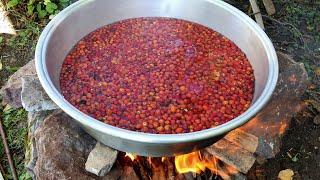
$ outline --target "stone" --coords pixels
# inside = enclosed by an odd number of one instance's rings
[[[313,119],[313,123],[316,125],[320,125],[320,115],[318,115]]]
[[[278,177],[280,180],[292,180],[293,178],[294,173],[293,170],[289,169],[285,169],[287,170],[283,170],[279,172]]]
[[[34,135],[37,157],[34,168],[30,169],[34,174],[36,179],[80,179],[78,180],[87,179],[97,179],[97,177],[85,171],[85,163],[88,155],[96,143],[96,141],[81,128],[71,117],[59,110],[57,110],[46,118],[36,130]]]
[[[301,98],[306,89],[308,83],[308,77],[307,73],[303,64],[295,62],[290,56],[280,52],[278,52],[279,68],[279,76],[278,81],[276,87],[268,104],[252,119],[247,123],[241,127],[242,130],[255,136],[259,139],[258,147],[256,153],[261,159],[266,159],[273,158],[280,150],[281,143],[281,139],[284,134],[286,130],[289,126],[292,118],[296,113],[300,111],[302,102]]]
[[[21,78],[28,75],[36,75],[35,62],[36,61],[32,60],[24,66],[22,67],[11,76],[6,84],[0,90],[0,95],[2,96],[4,105],[8,104],[13,108],[18,108],[22,107],[21,98],[21,93],[22,87]]]
[[[0,3],[0,34],[4,34],[2,33],[8,34],[15,35],[17,34],[11,21],[9,18],[9,13],[7,12],[5,7],[3,3],[2,2],[1,0]]]
[[[52,113],[52,111],[43,111],[39,112],[28,112],[28,120],[27,118],[28,124],[28,137],[26,145],[25,158],[25,160],[26,168],[29,173],[33,179],[35,179],[35,175],[32,170],[34,168],[37,158],[37,153],[35,145],[35,142],[34,133],[36,130],[41,124],[46,117]]]
[[[28,76],[22,77],[22,84],[21,99],[22,105],[26,111],[41,111],[58,109],[59,107],[51,100],[42,87],[40,82],[37,76],[35,75],[32,75]]]
[[[85,169],[89,172],[90,172],[98,176],[103,176],[107,174],[111,169],[117,158],[118,152],[118,151],[108,147],[98,142],[94,148],[90,153],[87,160],[85,165]]]

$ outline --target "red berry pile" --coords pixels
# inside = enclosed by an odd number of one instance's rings
[[[235,44],[225,37],[211,29],[198,24],[183,20],[168,18],[137,18],[120,21],[103,27],[92,32],[78,42],[65,59],[62,67],[60,79],[62,93],[69,102],[83,112],[103,122],[117,127],[140,132],[164,134],[185,133],[203,130],[220,125],[240,115],[249,107],[253,97],[254,89],[254,79],[253,70],[246,56]]]

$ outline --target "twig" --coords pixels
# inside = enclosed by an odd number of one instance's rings
[[[265,29],[262,18],[261,13],[261,12],[258,5],[257,6],[256,0],[249,0],[255,17],[256,21],[263,30]]]
[[[2,142],[4,146],[6,154],[8,161],[13,177],[14,180],[18,180],[17,175],[16,169],[15,169],[11,154],[8,146],[5,133],[3,127],[1,117],[0,119],[0,134],[2,138]]]

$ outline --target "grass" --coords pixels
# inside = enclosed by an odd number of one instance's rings
[[[27,137],[27,113],[24,109],[20,108],[15,110],[8,106],[4,107],[0,107],[1,115],[2,122],[6,132],[8,144],[12,154],[14,161],[15,166],[17,170],[19,179],[23,180],[26,179],[31,179],[25,168],[24,163],[25,142]],[[4,174],[4,179],[12,179],[10,168],[9,169],[5,153],[4,148],[2,143],[0,143],[0,162],[4,167],[6,174]]]

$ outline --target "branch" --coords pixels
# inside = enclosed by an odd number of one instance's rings
[[[2,140],[5,150],[6,154],[9,164],[13,177],[14,180],[18,180],[17,175],[16,169],[15,169],[11,154],[8,146],[5,133],[3,127],[1,117],[0,119],[0,134],[2,138]]]

